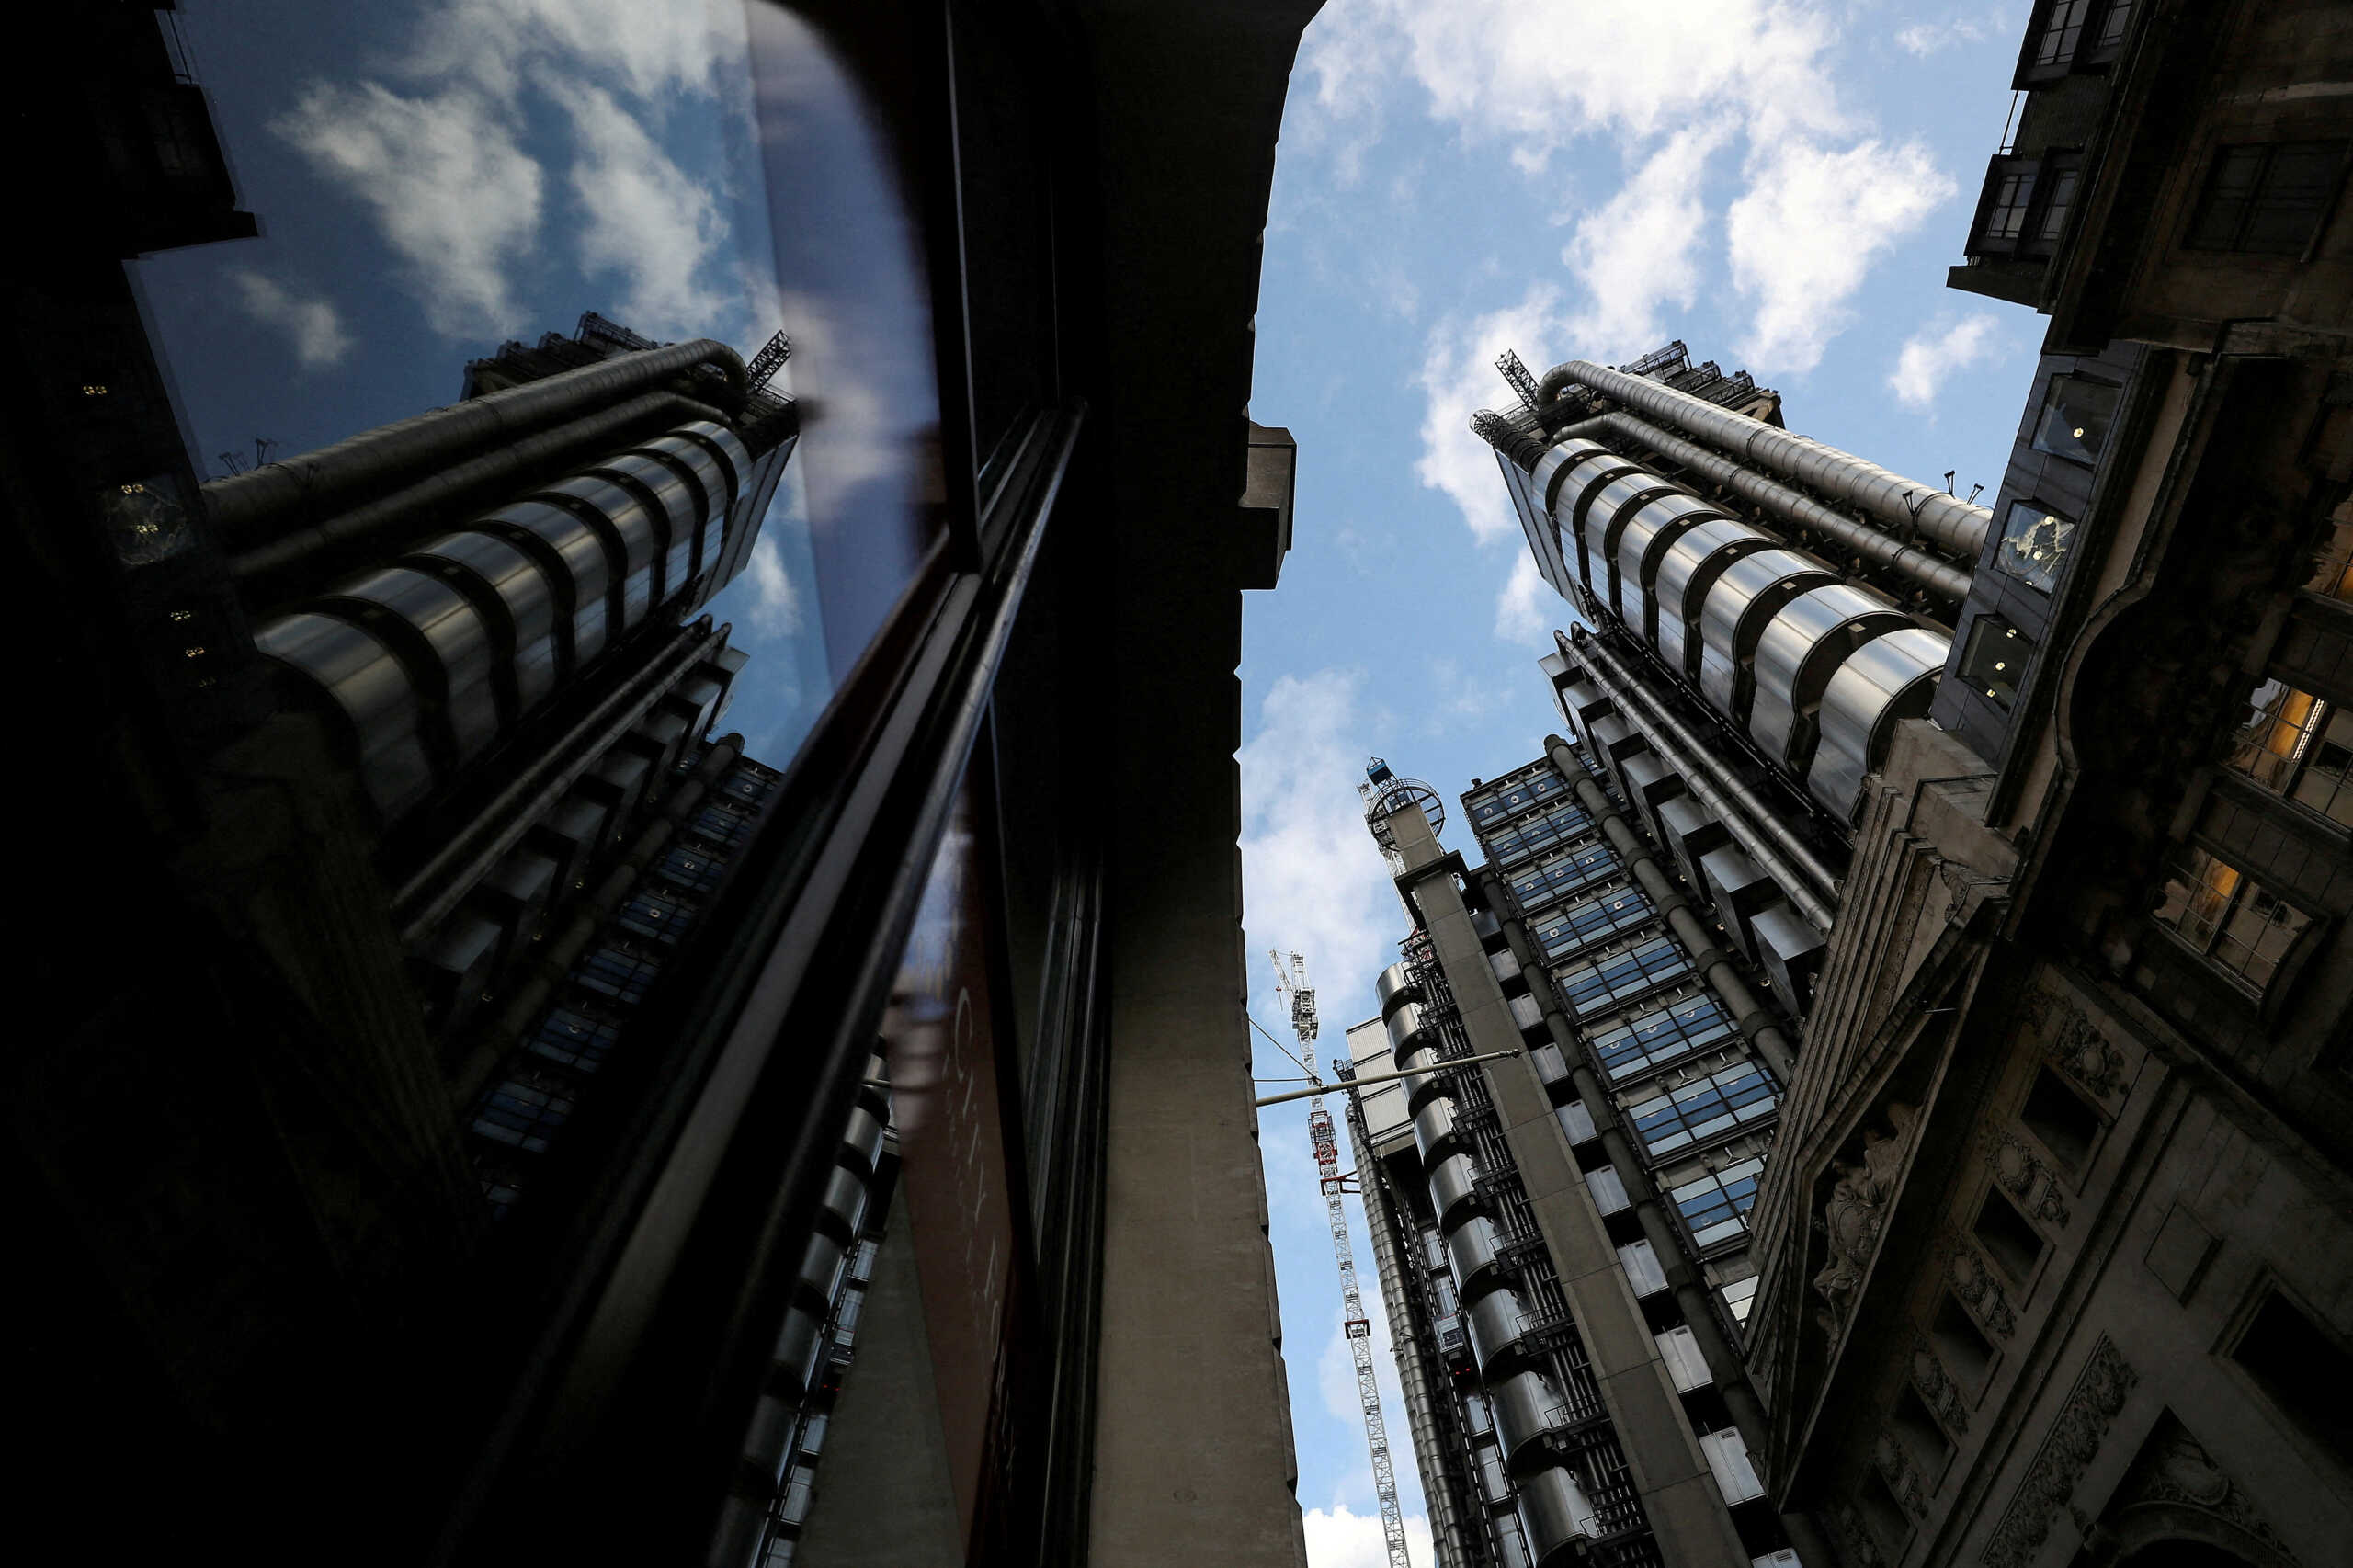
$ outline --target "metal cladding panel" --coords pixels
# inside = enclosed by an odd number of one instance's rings
[[[1583,529],[1590,560],[1607,569],[1608,587],[1603,591],[1614,608],[1618,608],[1619,576],[1616,554],[1617,541],[1632,519],[1639,501],[1662,490],[1665,483],[1655,475],[1639,470],[1608,480],[1586,504]]]
[[[458,565],[484,585],[505,608],[514,646],[513,667],[518,708],[528,711],[552,691],[558,677],[556,633],[557,606],[553,588],[541,566],[522,550],[494,534],[469,529],[431,540],[413,553],[419,558]]]
[[[1756,955],[1774,988],[1794,1008],[1801,1008],[1807,994],[1807,982],[1821,966],[1827,949],[1824,936],[1785,904],[1776,904],[1756,913],[1752,923],[1756,943]]]
[[[697,421],[679,427],[677,431],[647,444],[651,449],[665,449],[670,442],[683,437],[697,437],[718,448],[724,460],[727,470],[726,505],[730,506],[744,494],[753,472],[755,460],[743,442],[731,429],[708,421]]]
[[[870,1176],[874,1170],[884,1139],[884,1123],[870,1110],[862,1105],[854,1108],[845,1131],[843,1142],[844,1150],[857,1168]]]
[[[1734,1505],[1765,1495],[1765,1489],[1750,1462],[1745,1445],[1735,1428],[1699,1435],[1699,1442],[1711,1473],[1726,1504]]]
[[[256,649],[297,671],[324,690],[348,720],[357,746],[361,781],[384,818],[392,820],[430,792],[436,778],[420,736],[421,704],[409,676],[389,648],[363,629],[335,617],[299,611],[264,623],[255,634]]]
[[[1385,1015],[1384,1023],[1392,1051],[1398,1055],[1402,1065],[1404,1057],[1427,1041],[1417,1041],[1415,1037],[1425,1034],[1430,1027],[1429,1021],[1418,1001],[1405,1000]]]
[[[1803,592],[1785,605],[1760,634],[1753,663],[1755,684],[1748,726],[1751,735],[1772,756],[1802,773],[1811,758],[1812,728],[1799,722],[1817,701],[1833,671],[1856,643],[1911,625],[1909,619],[1872,596],[1844,583]]]
[[[1542,1081],[1547,1086],[1572,1082],[1572,1074],[1558,1045],[1548,1041],[1534,1048],[1529,1055]]]
[[[1416,1147],[1426,1165],[1438,1153],[1457,1144],[1460,1137],[1454,1099],[1449,1095],[1440,1094],[1433,1096],[1416,1111],[1414,1120]]]
[[[1678,1392],[1688,1392],[1711,1384],[1714,1381],[1688,1325],[1678,1324],[1653,1336]]]
[[[415,630],[432,652],[445,686],[444,711],[455,754],[462,760],[478,754],[493,741],[502,727],[491,677],[495,656],[489,628],[471,601],[444,581],[412,568],[395,565],[371,573],[335,588],[332,597],[369,604],[389,612]]]
[[[722,512],[733,503],[735,493],[734,477],[726,464],[706,446],[681,435],[669,434],[643,444],[633,450],[650,454],[680,468],[692,477],[700,500],[694,511],[697,524]]]
[[[1697,883],[1699,880],[1698,869],[1700,858],[1730,836],[1721,822],[1693,797],[1687,794],[1661,802],[1657,814],[1662,839],[1673,852],[1687,881]]]
[[[572,496],[608,520],[623,551],[619,612],[623,627],[636,626],[651,607],[654,572],[663,540],[653,514],[632,494],[610,479],[582,477],[561,482],[543,494]]]
[[[1581,574],[1590,588],[1597,565],[1606,572],[1607,555],[1597,561],[1588,546],[1586,526],[1591,514],[1590,505],[1599,491],[1620,475],[1642,473],[1640,467],[1616,453],[1603,453],[1582,462],[1558,485],[1553,516],[1563,540],[1574,539]]]
[[[1489,1386],[1487,1393],[1492,1408],[1494,1425],[1507,1469],[1519,1470],[1544,1450],[1535,1441],[1542,1433],[1561,1424],[1566,1407],[1557,1387],[1542,1372],[1530,1369]]]
[[[1526,1315],[1517,1294],[1507,1288],[1495,1290],[1472,1301],[1464,1312],[1474,1358],[1483,1379],[1488,1376],[1491,1368],[1502,1365],[1519,1351],[1526,1328]]]
[[[1499,1241],[1491,1220],[1473,1214],[1446,1236],[1446,1253],[1460,1293],[1471,1296],[1500,1262]]]
[[[822,1348],[822,1321],[806,1307],[796,1301],[790,1308],[779,1335],[768,1386],[781,1394],[788,1389],[796,1401],[812,1384],[816,1358]]]
[[[1670,667],[1693,676],[1698,653],[1697,642],[1688,629],[1715,578],[1742,555],[1770,547],[1772,540],[1744,524],[1727,519],[1702,522],[1675,538],[1667,547],[1659,564],[1653,596],[1655,612],[1655,646]]]
[[[814,1304],[829,1304],[847,1255],[847,1244],[844,1241],[821,1231],[813,1235],[806,1248],[796,1280],[796,1288],[803,1300]]]
[[[1763,905],[1780,898],[1779,889],[1741,848],[1727,843],[1700,858],[1701,878],[1708,896],[1731,936],[1747,957],[1756,956],[1748,917]]]
[[[1819,744],[1806,780],[1811,794],[1842,819],[1850,820],[1860,796],[1864,777],[1875,767],[1896,722],[1926,712],[1951,645],[1945,637],[1922,628],[1909,627],[1866,642],[1840,665],[1826,684],[1818,711]]]
[[[488,518],[535,536],[552,550],[568,577],[566,585],[573,603],[572,647],[575,668],[602,651],[609,637],[609,598],[614,565],[600,536],[584,519],[568,509],[547,502],[528,501],[503,507]]]
[[[1594,715],[1612,707],[1611,700],[1604,691],[1580,670],[1577,676],[1558,687],[1564,706],[1582,722],[1589,722]]]
[[[1739,722],[1747,695],[1741,676],[1773,607],[1796,587],[1836,583],[1836,577],[1812,560],[1789,550],[1769,549],[1745,555],[1726,567],[1708,589],[1699,619],[1702,644],[1699,683],[1703,696],[1721,712]]]
[[[1468,1155],[1455,1153],[1429,1168],[1428,1182],[1434,1210],[1443,1223],[1468,1205],[1475,1195],[1473,1164]]]
[[[1569,1143],[1574,1147],[1594,1141],[1599,1134],[1589,1111],[1582,1099],[1573,1099],[1555,1108],[1554,1116]]]
[[[1546,513],[1550,515],[1563,483],[1577,464],[1596,456],[1614,456],[1599,444],[1581,437],[1562,442],[1547,450],[1540,459],[1530,476],[1530,489]]]
[[[1532,1568],[1562,1568],[1578,1559],[1581,1540],[1602,1534],[1596,1513],[1574,1478],[1565,1467],[1554,1466],[1542,1469],[1519,1483],[1518,1505]]]
[[[1378,1009],[1385,1019],[1397,1006],[1420,998],[1420,986],[1409,974],[1403,963],[1392,963],[1383,970],[1376,979],[1375,986]]]
[[[1620,615],[1631,624],[1640,624],[1647,640],[1655,642],[1656,608],[1654,596],[1657,573],[1667,549],[1676,538],[1700,522],[1725,517],[1722,510],[1686,494],[1670,494],[1654,497],[1639,507],[1620,533],[1616,550],[1617,578],[1620,585]]]

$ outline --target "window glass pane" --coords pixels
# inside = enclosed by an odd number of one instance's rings
[[[2047,183],[2047,191],[2034,237],[2036,252],[2047,253],[2062,236],[2080,177],[2080,170],[2071,164],[2052,168]]]
[[[2241,881],[2240,872],[2201,849],[2190,847],[2177,860],[2165,883],[2161,905],[2154,917],[2158,923],[2176,931],[2200,952],[2206,951]]]
[[[2004,160],[2006,166],[1998,167],[1991,176],[1993,194],[1980,234],[1982,241],[1995,242],[2000,249],[2009,249],[2021,233],[2033,192],[2036,166],[2031,161]]]
[[[1547,956],[1558,958],[1589,946],[1621,930],[1645,923],[1654,917],[1654,909],[1641,891],[1622,885],[1532,918],[1530,928]]]
[[[2031,501],[2014,501],[2006,510],[1995,560],[2002,570],[2023,584],[2047,593],[2054,590],[2077,525]]]
[[[2326,720],[2316,740],[2311,742],[2308,754],[2296,779],[2292,798],[2300,803],[2341,824],[2353,824],[2353,788],[2348,788],[2347,774],[2353,767],[2353,712],[2340,708],[2326,708]]]
[[[2274,792],[2288,793],[2294,785],[2314,735],[2328,715],[2328,705],[2317,702],[2313,696],[2277,680],[2266,680],[2252,695],[2227,765]]]
[[[2093,0],[2052,0],[2043,29],[2037,40],[2033,63],[2039,67],[2063,66],[2075,58]]]
[[[2107,437],[2120,397],[2120,388],[2075,376],[2054,376],[2047,387],[2043,408],[2032,443],[2036,449],[2090,465],[2096,461]]]
[[[2341,176],[2347,145],[2343,141],[2246,144],[2218,149],[2186,242],[2190,248],[2287,256],[2300,255],[2312,240]]]
[[[1970,685],[2006,710],[2013,701],[2035,646],[2012,625],[1997,616],[1981,614],[1972,623],[1959,673]]]
[[[203,85],[146,130],[165,166],[225,163],[256,237],[157,250],[125,264],[148,302],[152,337],[176,387],[195,466],[210,485],[456,403],[670,345],[712,339],[747,363],[781,330],[791,355],[750,398],[716,368],[591,393],[575,416],[605,419],[660,391],[677,396],[620,419],[609,437],[558,439],[559,424],[509,472],[485,471],[426,528],[388,530],[381,559],[696,423],[714,408],[749,463],[704,452],[678,500],[656,499],[665,620],[709,608],[753,658],[735,691],[733,720],[765,757],[786,760],[938,537],[938,396],[927,253],[910,95],[876,86],[909,76],[907,29],[890,6],[840,7],[823,34],[782,6],[657,0],[597,7],[396,0],[359,7],[251,0],[186,8],[174,18]],[[361,499],[374,503],[515,446],[511,437],[449,452],[420,444]],[[222,538],[232,553],[324,521],[267,502]],[[297,597],[323,585],[285,572]],[[221,157],[198,118],[208,103]]]
[[[2295,939],[2311,923],[2311,916],[2289,905],[2257,885],[2248,882],[2224,919],[2211,952],[2216,964],[2258,991],[2267,986]]]
[[[2230,249],[2235,246],[2267,161],[2266,149],[2260,146],[2224,147],[2217,152],[2199,209],[2194,217],[2187,244],[2192,248]]]
[[[1597,1030],[1590,1038],[1590,1045],[1606,1075],[1614,1083],[1623,1082],[1653,1067],[1678,1059],[1708,1045],[1737,1038],[1737,1028],[1712,996],[1704,994],[1678,1000],[1663,1008],[1635,1015],[1622,1022]]]
[[[2111,49],[2120,44],[2132,15],[2135,0],[2112,0],[2100,18],[2097,46],[2103,50]]]

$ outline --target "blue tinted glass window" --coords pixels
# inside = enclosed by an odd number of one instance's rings
[[[1573,894],[1620,869],[1619,859],[1606,844],[1597,841],[1540,865],[1529,867],[1513,875],[1510,882],[1524,910],[1532,910],[1553,900]]]
[[[1592,833],[1591,820],[1575,802],[1564,801],[1553,805],[1536,815],[1495,831],[1483,841],[1488,860],[1499,866],[1507,865],[1554,846]]]
[[[653,959],[635,955],[612,947],[600,948],[582,962],[574,976],[577,983],[628,1006],[642,1002],[646,989],[660,967]]]
[[[1590,1042],[1606,1075],[1614,1082],[1623,1081],[1651,1068],[1679,1058],[1694,1051],[1737,1037],[1737,1027],[1713,997],[1704,994],[1677,1000],[1665,1007],[1637,1015],[1595,1034]]]
[[[1745,1233],[1763,1166],[1762,1159],[1747,1159],[1673,1188],[1671,1198],[1696,1247],[1703,1249]]]
[[[630,899],[617,916],[616,925],[634,937],[666,946],[676,943],[693,916],[693,906],[679,898],[642,890]]]
[[[1645,1150],[1654,1159],[1770,1115],[1778,1105],[1771,1080],[1754,1063],[1732,1066],[1628,1108],[1628,1114]]]
[[[1571,1011],[1583,1017],[1635,996],[1689,971],[1688,959],[1671,937],[1660,936],[1604,958],[1563,971],[1556,978]]]
[[[616,1024],[594,1018],[575,1009],[558,1008],[551,1012],[527,1046],[532,1053],[581,1073],[595,1073],[619,1038]]]
[[[494,1142],[534,1153],[544,1152],[550,1140],[573,1111],[573,1099],[568,1088],[553,1078],[524,1074],[510,1077],[488,1090],[477,1108],[472,1124],[473,1131]]]
[[[1532,919],[1531,927],[1547,958],[1560,958],[1624,930],[1645,923],[1654,917],[1653,907],[1638,889],[1621,885],[1589,898],[1554,909]]]

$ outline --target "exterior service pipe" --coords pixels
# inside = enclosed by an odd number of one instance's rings
[[[714,365],[725,374],[738,401],[749,394],[747,372],[735,351],[713,339],[699,340],[634,352],[419,415],[200,487],[206,512],[225,548],[241,551],[298,526],[318,521],[401,485],[429,470],[441,468],[633,395],[702,364]]]
[[[1688,950],[1695,967],[1733,1017],[1741,1031],[1785,1086],[1792,1081],[1797,1052],[1773,1016],[1760,1003],[1726,952],[1702,927],[1688,898],[1661,867],[1648,839],[1628,823],[1559,736],[1547,736],[1548,756],[1571,783],[1579,801],[1631,871],[1679,942]]]
[[[1915,530],[1941,548],[1973,562],[1991,530],[1991,511],[1824,444],[1778,428],[1652,381],[1576,359],[1553,368],[1540,383],[1539,406],[1551,403],[1570,381],[1598,392],[1738,456],[1851,503],[1892,527]]]
[[[347,552],[401,530],[404,524],[420,518],[457,525],[457,513],[470,506],[504,499],[528,475],[559,470],[608,455],[631,432],[706,421],[725,426],[727,418],[718,411],[673,392],[646,393],[426,475],[411,485],[308,526],[283,533],[235,557],[232,572],[248,589],[248,602],[275,602],[319,588],[318,580],[302,581],[308,562],[350,559]]]
[[[1607,433],[1645,447],[1787,522],[1827,536],[1866,561],[1900,574],[1933,593],[1957,602],[1967,597],[1973,574],[1850,517],[1796,489],[1768,478],[1742,464],[1629,414],[1615,411],[1562,431],[1561,438]]]
[[[1838,881],[1827,865],[1707,748],[1690,730],[1639,687],[1626,668],[1598,639],[1586,635],[1574,640],[1564,651],[1586,661],[1604,688],[1663,760],[1677,769],[1695,796],[1720,818],[1739,846],[1774,878],[1798,910],[1820,930],[1827,934],[1833,923]]]

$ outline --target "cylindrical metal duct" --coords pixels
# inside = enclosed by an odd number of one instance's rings
[[[1614,412],[1573,426],[1567,436],[1586,436],[1602,431],[1639,444],[1791,525],[1827,536],[1871,564],[1893,571],[1933,593],[1957,602],[1966,597],[1973,576],[1969,569],[1949,562],[1847,516],[1796,489],[1627,413]],[[1758,422],[1734,415],[1749,426]]]
[[[437,470],[631,396],[704,363],[722,369],[740,399],[747,389],[745,367],[733,349],[709,338],[627,354],[376,427],[331,445],[201,486],[203,505],[223,544],[234,550],[329,515]]]
[[[1392,963],[1377,977],[1375,985],[1378,1008],[1385,1018],[1405,1002],[1418,1000],[1420,996],[1420,985],[1409,973],[1402,963]]]
[[[1577,359],[1554,368],[1543,380],[1539,396],[1547,400],[1571,381],[1605,394],[1750,461],[1853,503],[1892,527],[1915,530],[1940,547],[1971,562],[1978,557],[1991,527],[1991,510],[1961,501],[1936,487],[1898,475],[1856,456],[1773,426],[1657,382]]]
[[[1468,1155],[1456,1153],[1440,1160],[1429,1168],[1427,1179],[1433,1210],[1443,1225],[1469,1205],[1475,1199],[1474,1165]]]
[[[1518,1508],[1534,1568],[1552,1568],[1574,1560],[1573,1547],[1582,1539],[1602,1535],[1596,1513],[1581,1487],[1566,1468],[1555,1466],[1540,1471],[1518,1485]]]
[[[1541,1370],[1530,1369],[1501,1381],[1488,1388],[1495,1425],[1507,1469],[1525,1470],[1525,1460],[1541,1451],[1532,1441],[1558,1423],[1565,1409],[1560,1392]]]
[[[1485,1217],[1474,1215],[1445,1235],[1448,1260],[1459,1290],[1466,1296],[1474,1294],[1500,1260],[1499,1241],[1493,1222]]]
[[[1441,1151],[1458,1145],[1461,1142],[1454,1099],[1442,1094],[1432,1096],[1414,1116],[1415,1139],[1419,1153],[1426,1163]]]
[[[1665,764],[1675,768],[1696,798],[1720,819],[1737,843],[1779,884],[1792,904],[1821,930],[1828,931],[1834,919],[1837,888],[1836,873],[1783,821],[1770,805],[1758,800],[1688,729],[1652,698],[1598,639],[1588,636],[1574,640],[1566,650],[1586,662],[1587,669]]]

